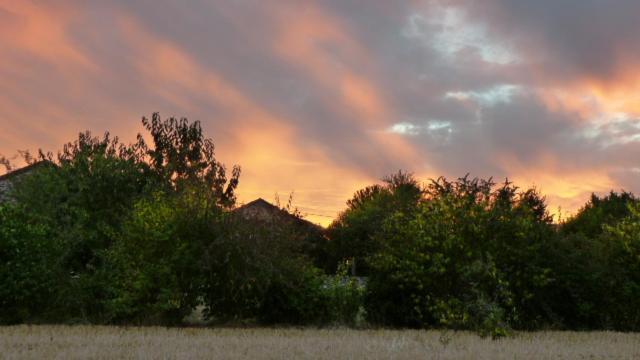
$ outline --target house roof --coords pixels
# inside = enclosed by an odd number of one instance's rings
[[[262,221],[272,221],[277,220],[292,221],[299,225],[309,227],[318,230],[322,229],[320,226],[292,214],[272,204],[261,198],[252,201],[233,210],[233,212],[247,219],[250,219]]]
[[[274,209],[281,210],[276,206],[272,204],[261,198],[259,198],[254,200],[235,209],[235,211],[241,211],[241,209],[244,209],[258,206],[261,207]]]
[[[47,164],[51,164],[51,162],[47,161],[39,161],[29,165],[9,172],[5,174],[0,176],[0,181],[5,181],[15,177],[29,172],[35,170],[35,169]]]

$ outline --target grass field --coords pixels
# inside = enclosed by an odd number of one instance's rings
[[[156,358],[269,359],[432,359],[598,359],[602,358],[623,359],[640,359],[640,334],[630,334],[607,332],[549,332],[519,333],[515,337],[495,341],[480,338],[470,333],[461,333],[430,331],[361,330],[336,329],[215,329],[193,328],[138,328],[79,326],[17,326],[13,327],[0,327],[0,359],[27,358],[83,359],[90,358]]]

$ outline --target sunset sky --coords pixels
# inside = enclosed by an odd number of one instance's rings
[[[624,189],[640,193],[640,0],[484,0],[480,1],[354,0],[301,1],[229,0],[109,0],[0,0],[0,154],[12,156],[20,149],[55,151],[85,129],[99,135],[107,130],[129,143],[141,129],[140,118],[153,112],[201,121],[207,135],[213,138],[220,161],[242,166],[239,190],[241,203],[260,197],[272,201],[276,192],[283,200],[294,191],[294,203],[312,221],[326,224],[334,217],[354,191],[402,168],[425,180],[442,175],[455,178],[467,174],[501,180],[507,177],[522,186],[536,185],[546,196],[553,212],[561,205],[564,213],[574,211],[593,193]]]

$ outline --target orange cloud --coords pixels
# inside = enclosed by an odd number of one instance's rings
[[[617,187],[615,181],[606,174],[600,171],[592,169],[576,171],[570,173],[566,173],[559,170],[554,171],[550,169],[533,169],[528,173],[515,173],[513,179],[517,185],[522,187],[533,186],[540,190],[543,195],[546,196],[550,211],[555,217],[556,222],[561,217],[565,219],[574,214],[582,207],[589,198],[592,193],[603,194]]]
[[[640,117],[640,68],[640,64],[630,64],[619,68],[614,76],[605,79],[593,76],[579,78],[566,84],[556,84],[550,87],[539,89],[538,94],[550,110],[561,112],[570,112],[578,114],[581,118],[588,121],[595,120],[606,121],[616,119],[620,113],[630,117]]]
[[[418,154],[402,137],[382,131],[392,123],[397,122],[397,116],[385,101],[383,96],[368,74],[367,69],[373,68],[370,61],[372,57],[349,32],[339,20],[315,6],[308,5],[301,11],[281,10],[277,19],[280,29],[273,46],[276,52],[295,67],[306,72],[317,85],[332,91],[337,91],[339,102],[334,110],[353,120],[369,131],[367,135],[381,147],[389,149],[387,153],[400,164],[414,164],[427,163],[424,154]]]
[[[74,46],[68,34],[68,28],[73,18],[78,15],[78,11],[69,6],[48,6],[42,3],[28,0],[15,1],[11,0],[1,0],[0,9],[9,14],[13,20],[0,24],[0,38],[4,45],[23,51],[40,58],[50,63],[65,67],[72,63],[77,66],[90,68],[94,66],[89,58]]]
[[[130,18],[123,17],[121,25],[133,47],[140,50],[137,59],[139,71],[147,78],[150,88],[167,100],[185,108],[195,107],[188,97],[193,94],[203,94],[226,109],[226,119],[217,119],[230,128],[231,138],[215,139],[221,154],[220,158],[228,164],[235,163],[241,164],[243,169],[239,191],[239,202],[248,202],[259,196],[272,201],[277,192],[284,200],[289,193],[294,192],[294,204],[301,207],[302,214],[312,221],[325,225],[329,223],[355,189],[371,179],[355,170],[338,167],[325,154],[321,147],[308,143],[300,144],[300,135],[292,125],[292,121],[281,115],[273,113],[254,101],[213,69],[203,67],[187,53],[180,49],[177,45],[151,35]]]
[[[239,197],[242,203],[261,196],[271,201],[276,191],[283,198],[295,191],[295,203],[315,221],[326,224],[356,189],[376,181],[377,172],[392,171],[389,164],[416,172],[423,180],[445,173],[448,165],[440,157],[450,156],[446,145],[430,154],[419,153],[418,135],[411,139],[385,131],[390,125],[404,121],[403,111],[431,113],[427,102],[408,110],[398,108],[385,89],[389,85],[409,96],[401,102],[420,101],[419,94],[409,94],[416,84],[388,83],[397,70],[408,80],[411,62],[405,59],[390,67],[378,61],[371,37],[359,38],[353,27],[360,24],[315,3],[287,5],[255,5],[256,13],[246,12],[247,4],[236,7],[220,3],[203,8],[222,13],[220,27],[195,30],[189,16],[197,9],[190,7],[175,18],[179,33],[168,27],[154,30],[143,25],[165,15],[161,10],[150,15],[134,5],[105,6],[104,23],[93,24],[87,4],[73,1],[0,0],[0,152],[10,156],[17,149],[57,148],[86,128],[96,131],[111,130],[128,142],[139,129],[138,116],[157,110],[165,116],[177,114],[202,119],[206,133],[215,139],[221,161],[243,165]],[[533,64],[522,82],[525,87],[528,79],[539,85],[537,94],[552,111],[572,114],[586,122],[604,121],[622,114],[630,119],[640,116],[640,77],[635,59],[619,57],[618,72],[606,80],[591,76],[560,83]],[[617,186],[607,166],[585,164],[568,169],[558,163],[568,156],[536,148],[537,159],[530,161],[501,155],[486,161],[523,186],[535,184],[548,196],[551,205],[573,210],[579,207],[591,191],[601,192]],[[323,98],[308,100],[323,109],[322,116],[334,116],[324,136],[345,135],[324,142],[304,130],[321,126],[308,122],[325,120],[314,115],[292,120],[287,97],[270,104],[279,94],[259,98],[241,87],[233,76],[245,76],[242,60],[229,74],[208,65],[221,57],[226,65],[238,59],[234,41],[245,41],[258,47],[245,46],[241,53],[271,62],[263,68],[280,70],[285,66],[307,81],[308,88]],[[197,56],[176,40],[193,35],[196,42],[201,30],[221,31],[227,20],[243,35],[221,34],[219,49],[234,51],[214,53],[215,59],[198,57],[213,55],[204,51]],[[495,138],[473,138],[471,150],[492,158]],[[269,86],[270,75],[251,68],[247,73]],[[426,93],[436,94],[449,89],[429,88]],[[470,160],[456,159],[463,166],[475,166]],[[368,163],[364,167],[352,166],[356,159]],[[110,59],[103,54],[118,54],[115,64]],[[476,107],[475,103],[462,101],[459,106]],[[261,20],[245,26],[254,15]],[[80,34],[89,24],[94,32]],[[532,53],[528,63],[539,64]],[[436,79],[423,86],[439,86]],[[537,52],[544,44],[529,47]],[[340,154],[334,147],[339,146],[346,154]],[[457,143],[450,145],[465,148],[465,144]],[[456,142],[455,130],[450,137]]]
[[[558,158],[550,152],[542,151],[537,160],[524,164],[508,154],[501,154],[496,157],[496,162],[510,175],[508,179],[521,188],[536,187],[547,199],[550,212],[555,215],[557,221],[560,215],[564,218],[576,212],[588,199],[592,193],[604,193],[616,187],[616,182],[605,172],[600,169],[583,169],[569,168],[566,164],[562,164]]]

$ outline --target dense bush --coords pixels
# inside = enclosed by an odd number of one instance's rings
[[[607,305],[609,309],[607,319],[611,328],[634,331],[640,330],[640,203],[628,204],[629,215],[617,224],[610,226],[605,226],[604,237],[610,242],[612,249],[612,255],[609,265],[615,272],[612,282],[615,287],[614,292],[610,292],[610,297]]]
[[[59,284],[64,274],[61,273],[59,264],[63,249],[58,242],[50,238],[51,230],[45,225],[36,223],[25,210],[18,205],[6,204],[0,204],[0,324],[17,323],[28,321],[41,321],[53,308],[60,288]]]
[[[207,316],[211,319],[219,321],[250,321],[266,323],[282,323],[297,324],[322,322],[326,316],[326,311],[321,286],[323,277],[312,265],[310,260],[302,255],[301,248],[305,234],[292,223],[266,223],[244,219],[237,216],[228,216],[221,228],[223,232],[210,242],[205,250],[204,265],[205,276],[204,287],[204,298]]]
[[[66,278],[58,284],[58,302],[60,306],[53,318],[59,317],[84,321],[101,321],[104,312],[103,303],[106,283],[103,277],[103,253],[111,244],[113,236],[136,199],[142,194],[151,181],[145,174],[146,167],[137,145],[126,147],[106,134],[102,139],[93,137],[88,133],[81,133],[77,141],[67,144],[55,159],[50,155],[41,154],[41,162],[48,165],[38,167],[28,175],[15,180],[12,196],[14,201],[27,211],[33,222],[49,229],[49,238],[52,243],[60,244],[62,252],[59,261]]]
[[[205,318],[213,323],[382,325],[400,327],[469,329],[498,338],[515,329],[554,328],[640,330],[640,201],[630,193],[611,193],[603,197],[593,196],[576,215],[559,224],[553,224],[544,199],[535,189],[519,189],[508,181],[501,183],[466,177],[451,181],[441,178],[423,185],[409,173],[400,172],[355,193],[344,211],[326,231],[304,222],[287,205],[273,221],[251,220],[234,211],[240,168],[234,167],[230,172],[215,158],[213,142],[204,136],[199,123],[171,118],[163,121],[158,114],[142,121],[151,144],[140,134],[135,144],[125,145],[108,134],[99,139],[86,132],[56,155],[39,153],[40,164],[27,175],[14,178],[11,192],[0,205],[0,323],[43,322],[74,322],[177,325],[198,306],[203,306]],[[0,157],[0,165],[11,168],[6,158]]]
[[[640,217],[638,213],[639,202],[631,195],[611,193],[607,196],[600,198],[594,195],[588,204],[571,219],[561,226],[561,230],[565,235],[561,237],[552,257],[552,263],[556,280],[552,295],[554,310],[564,325],[569,328],[594,329],[639,330],[640,326],[640,264],[638,253]]]
[[[322,288],[325,293],[327,309],[327,323],[341,325],[345,325],[355,327],[361,327],[367,324],[366,315],[366,311],[364,307],[364,299],[366,287],[364,278],[358,278],[350,276],[351,266],[350,262],[345,262],[339,265],[335,275],[326,277],[325,281]]]
[[[492,181],[470,180],[466,177],[452,183],[442,177],[428,186],[416,212],[408,215],[401,212],[386,220],[376,236],[383,248],[370,259],[372,269],[368,289],[368,310],[374,321],[387,325],[418,327],[440,326],[475,329],[498,335],[504,333],[510,326],[525,327],[528,321],[538,321],[541,315],[537,310],[544,307],[543,291],[550,281],[550,270],[543,265],[543,258],[553,234],[549,218],[544,208],[544,203],[534,191],[518,192],[509,182],[494,191]]]
[[[29,174],[15,179],[10,200],[25,210],[34,225],[46,228],[51,242],[60,245],[59,263],[63,277],[55,284],[57,297],[53,301],[60,306],[52,313],[46,314],[49,319],[64,319],[70,321],[106,322],[113,318],[114,264],[106,256],[121,248],[133,247],[122,242],[144,242],[139,233],[130,239],[128,230],[135,231],[136,218],[148,215],[140,209],[159,192],[172,196],[187,199],[189,191],[197,189],[198,195],[218,209],[231,207],[235,200],[234,191],[238,183],[239,168],[234,167],[231,177],[227,179],[225,167],[215,159],[211,140],[204,138],[199,122],[190,123],[185,119],[177,120],[173,118],[163,120],[155,113],[151,120],[143,119],[143,124],[154,142],[150,147],[139,134],[137,143],[124,145],[107,133],[103,138],[92,137],[90,133],[81,133],[77,141],[68,144],[56,155],[39,153],[39,161],[48,166],[39,166]],[[28,155],[27,161],[36,161]],[[186,242],[193,240],[187,236]]]
[[[566,220],[562,225],[561,231],[566,234],[581,234],[591,238],[598,236],[604,231],[605,226],[609,226],[614,225],[624,218],[630,215],[629,209],[629,205],[639,201],[630,193],[626,192],[617,193],[612,191],[608,195],[601,197],[593,194],[587,203],[578,211],[576,215]]]
[[[382,185],[372,185],[356,192],[351,200],[347,200],[347,207],[329,227],[328,231],[331,241],[327,243],[327,262],[324,267],[328,272],[335,272],[340,264],[347,260],[351,262],[354,275],[366,276],[369,272],[368,258],[379,250],[381,245],[375,235],[384,221],[398,212],[408,214],[415,210],[423,194],[423,189],[415,178],[409,173],[399,172],[384,179]]]
[[[144,199],[136,203],[130,216],[124,221],[122,229],[114,243],[107,252],[106,260],[110,273],[110,297],[107,304],[111,321],[122,322],[177,324],[196,307],[199,293],[202,283],[202,274],[201,253],[207,241],[215,236],[216,227],[211,225],[219,221],[221,211],[197,196],[195,192],[184,191],[180,195],[156,193],[149,199]]]

